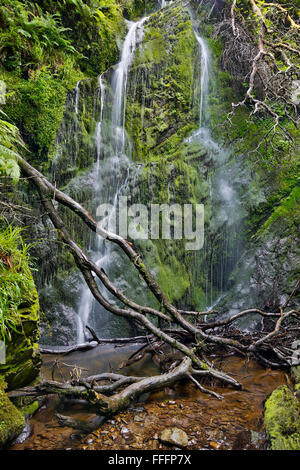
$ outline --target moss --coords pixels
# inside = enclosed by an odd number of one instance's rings
[[[296,366],[291,368],[291,374],[293,379],[295,383],[295,384],[299,385],[300,383],[300,366]]]
[[[6,351],[6,364],[0,364],[0,375],[4,376],[9,389],[20,387],[29,383],[39,374],[41,359],[37,342],[39,335],[38,327],[39,323],[39,303],[36,289],[28,263],[29,259],[26,246],[22,242],[20,235],[20,230],[8,228],[0,232],[0,251],[1,255],[0,270],[0,284],[1,290],[0,301],[1,339],[5,341]]]
[[[38,410],[39,406],[39,402],[38,400],[34,400],[33,402],[21,407],[20,410],[23,416],[28,417],[34,415],[37,410]]]
[[[38,6],[33,8],[31,2],[18,2],[14,0],[8,0],[5,5],[0,6],[1,31],[0,38],[2,47],[0,79],[6,83],[7,99],[4,109],[8,116],[19,128],[25,142],[34,156],[34,163],[43,163],[42,168],[48,168],[51,149],[62,118],[67,95],[74,87],[78,80],[88,77],[95,77],[117,61],[119,53],[117,45],[118,38],[125,33],[125,23],[122,13],[122,7],[118,2],[111,0],[104,6],[102,1],[91,4],[84,2],[38,2]]]
[[[300,450],[300,403],[291,390],[286,386],[280,386],[274,391],[265,403],[265,413],[264,417],[266,430],[270,438],[271,444],[271,448],[274,450]]]
[[[174,152],[176,147],[193,128],[197,117],[197,111],[193,105],[194,73],[194,68],[198,62],[197,47],[189,16],[180,4],[176,3],[167,8],[152,15],[149,21],[145,26],[143,46],[136,55],[133,67],[130,72],[130,76],[126,112],[127,129],[134,142],[134,158],[138,160],[149,161]]]
[[[160,6],[158,0],[127,0],[125,6],[125,8],[124,13],[125,17],[131,20],[136,20],[141,17],[146,15],[148,13],[152,12],[156,9],[160,8]]]
[[[0,449],[2,448],[21,433],[25,424],[25,420],[22,414],[11,402],[7,396],[5,392],[6,385],[4,381],[0,375]]]

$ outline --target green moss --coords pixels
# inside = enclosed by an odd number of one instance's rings
[[[147,13],[151,13],[156,9],[160,7],[158,0],[127,0],[125,4],[125,8],[124,13],[125,17],[131,20],[136,20],[141,17],[146,15]]]
[[[193,107],[194,71],[198,58],[198,49],[189,16],[180,4],[176,3],[163,10],[151,15],[149,22],[145,25],[143,46],[136,55],[133,67],[130,72],[132,79],[129,84],[126,113],[127,129],[134,143],[134,159],[150,161],[169,154],[174,153],[178,144],[188,135],[195,126],[197,115],[196,107]]]
[[[294,366],[296,367],[292,367],[291,372],[292,377],[295,383],[295,384],[299,385],[300,383],[300,366]]]
[[[39,319],[39,305],[37,293],[29,266],[28,248],[23,243],[20,236],[20,230],[9,227],[0,232],[0,327],[1,339],[5,341],[6,347],[6,364],[0,364],[0,375],[4,376],[9,388],[17,388],[30,382],[38,375],[41,361],[37,342],[39,335],[38,329]]]
[[[39,402],[40,401],[36,400],[31,403],[20,408],[20,412],[24,415],[22,416],[32,416],[38,410],[39,406]]]
[[[265,403],[265,427],[271,441],[271,448],[274,450],[300,450],[300,404],[298,400],[288,388],[287,386],[280,386],[274,391]]]
[[[25,420],[22,414],[11,402],[5,393],[6,384],[0,375],[0,449],[4,447],[7,444],[14,438],[18,436],[22,430],[25,424]]]
[[[125,33],[125,25],[121,5],[116,0],[110,0],[104,4],[100,1],[92,2],[72,1],[60,2],[45,2],[41,0],[35,6],[29,1],[19,2],[15,0],[8,0],[0,8],[1,29],[0,36],[2,51],[0,61],[1,66],[0,79],[6,83],[7,100],[4,106],[6,114],[19,128],[23,138],[37,162],[47,168],[49,163],[48,153],[51,149],[62,118],[67,95],[74,87],[77,81],[86,77],[95,77],[117,61],[119,53],[117,45],[118,36]]]

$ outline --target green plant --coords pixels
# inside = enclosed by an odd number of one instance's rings
[[[18,181],[20,174],[18,163],[17,164],[18,152],[17,147],[23,143],[20,138],[18,129],[15,126],[4,119],[0,119],[0,176],[7,176],[11,178],[14,182]],[[7,117],[0,109],[0,116]]]
[[[28,250],[32,246],[24,244],[21,236],[21,229],[9,226],[0,232],[0,339],[4,342],[11,339],[11,332],[22,332],[22,310],[35,301],[35,290],[30,268],[30,259]]]

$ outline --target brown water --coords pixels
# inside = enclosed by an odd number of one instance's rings
[[[263,404],[268,395],[278,386],[286,382],[286,375],[281,371],[265,369],[253,361],[246,361],[239,357],[232,356],[222,358],[218,357],[214,359],[215,365],[233,376],[243,384],[244,390],[239,391],[214,385],[214,390],[223,395],[224,399],[220,401],[199,391],[189,382],[177,384],[172,388],[145,397],[131,409],[124,412],[108,422],[103,423],[96,431],[88,435],[67,427],[61,427],[57,422],[56,412],[85,421],[94,416],[94,411],[85,404],[62,402],[56,397],[48,397],[44,405],[31,420],[32,434],[25,442],[12,446],[13,450],[33,449],[168,449],[158,441],[159,433],[167,427],[175,426],[184,430],[189,436],[189,449],[249,449],[258,448],[263,445],[258,435],[258,442],[253,444],[253,432],[262,432]],[[74,365],[82,367],[82,377],[106,371],[116,371],[119,364],[141,345],[133,345],[120,348],[104,346],[82,353],[75,353],[64,356],[45,356],[42,374],[48,378],[52,377],[53,364],[56,359],[60,362],[59,368],[55,366],[54,375],[55,381],[68,378]],[[154,375],[159,371],[148,356],[137,365],[122,369],[122,373],[140,375]]]

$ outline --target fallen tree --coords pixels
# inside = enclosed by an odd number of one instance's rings
[[[198,380],[211,378],[227,386],[241,389],[241,385],[237,380],[214,367],[204,355],[212,348],[224,348],[245,356],[250,355],[270,367],[290,367],[293,362],[293,352],[292,345],[299,322],[299,310],[287,308],[299,285],[300,279],[284,306],[279,307],[277,312],[266,312],[259,309],[245,310],[230,318],[210,321],[212,312],[195,312],[180,310],[170,303],[132,243],[100,227],[91,215],[78,203],[66,194],[59,190],[25,160],[19,155],[18,162],[23,173],[35,186],[38,191],[42,205],[56,230],[58,236],[73,255],[74,259],[95,299],[108,311],[115,315],[123,317],[134,323],[145,334],[133,340],[145,343],[128,360],[125,365],[141,359],[147,353],[156,352],[163,344],[180,354],[168,368],[167,372],[151,377],[134,377],[117,374],[103,374],[82,379],[80,373],[74,373],[69,381],[63,382],[42,380],[37,386],[11,392],[10,396],[36,396],[53,393],[68,397],[84,399],[94,405],[101,414],[111,415],[127,407],[142,394],[169,386],[180,380],[190,380],[202,391],[221,400],[222,396],[203,386]],[[103,269],[95,264],[71,237],[64,222],[55,206],[54,202],[63,205],[80,217],[89,229],[100,234],[123,250],[144,281],[145,289],[149,288],[158,301],[161,309],[138,304],[127,296],[115,286]],[[261,330],[254,335],[244,334],[233,328],[232,324],[239,318],[255,314],[260,316],[262,321]],[[92,342],[77,346],[76,350],[85,350],[104,342],[127,343],[134,339],[129,338],[105,340],[98,338],[95,332],[89,326]],[[121,307],[114,304],[102,294],[96,279],[121,303]],[[64,354],[74,351],[72,347],[64,350]],[[46,354],[52,350],[43,350]],[[268,325],[264,325],[266,318]]]
[[[298,83],[300,76],[300,61],[298,11],[296,5],[292,2],[269,2],[253,0],[231,0],[221,12],[222,17],[216,29],[216,36],[220,36],[226,43],[221,59],[222,67],[236,77],[244,87],[241,100],[232,104],[232,110],[227,114],[226,125],[233,124],[232,120],[238,108],[249,108],[249,120],[259,116],[264,118],[269,122],[264,136],[259,141],[253,152],[260,156],[269,146],[275,153],[280,139],[284,139],[289,152],[294,151],[296,144],[296,139],[292,130],[292,125],[289,130],[285,124],[290,121],[297,130],[299,125],[299,118]],[[212,13],[206,16],[207,21]],[[220,11],[215,13],[220,16]]]

